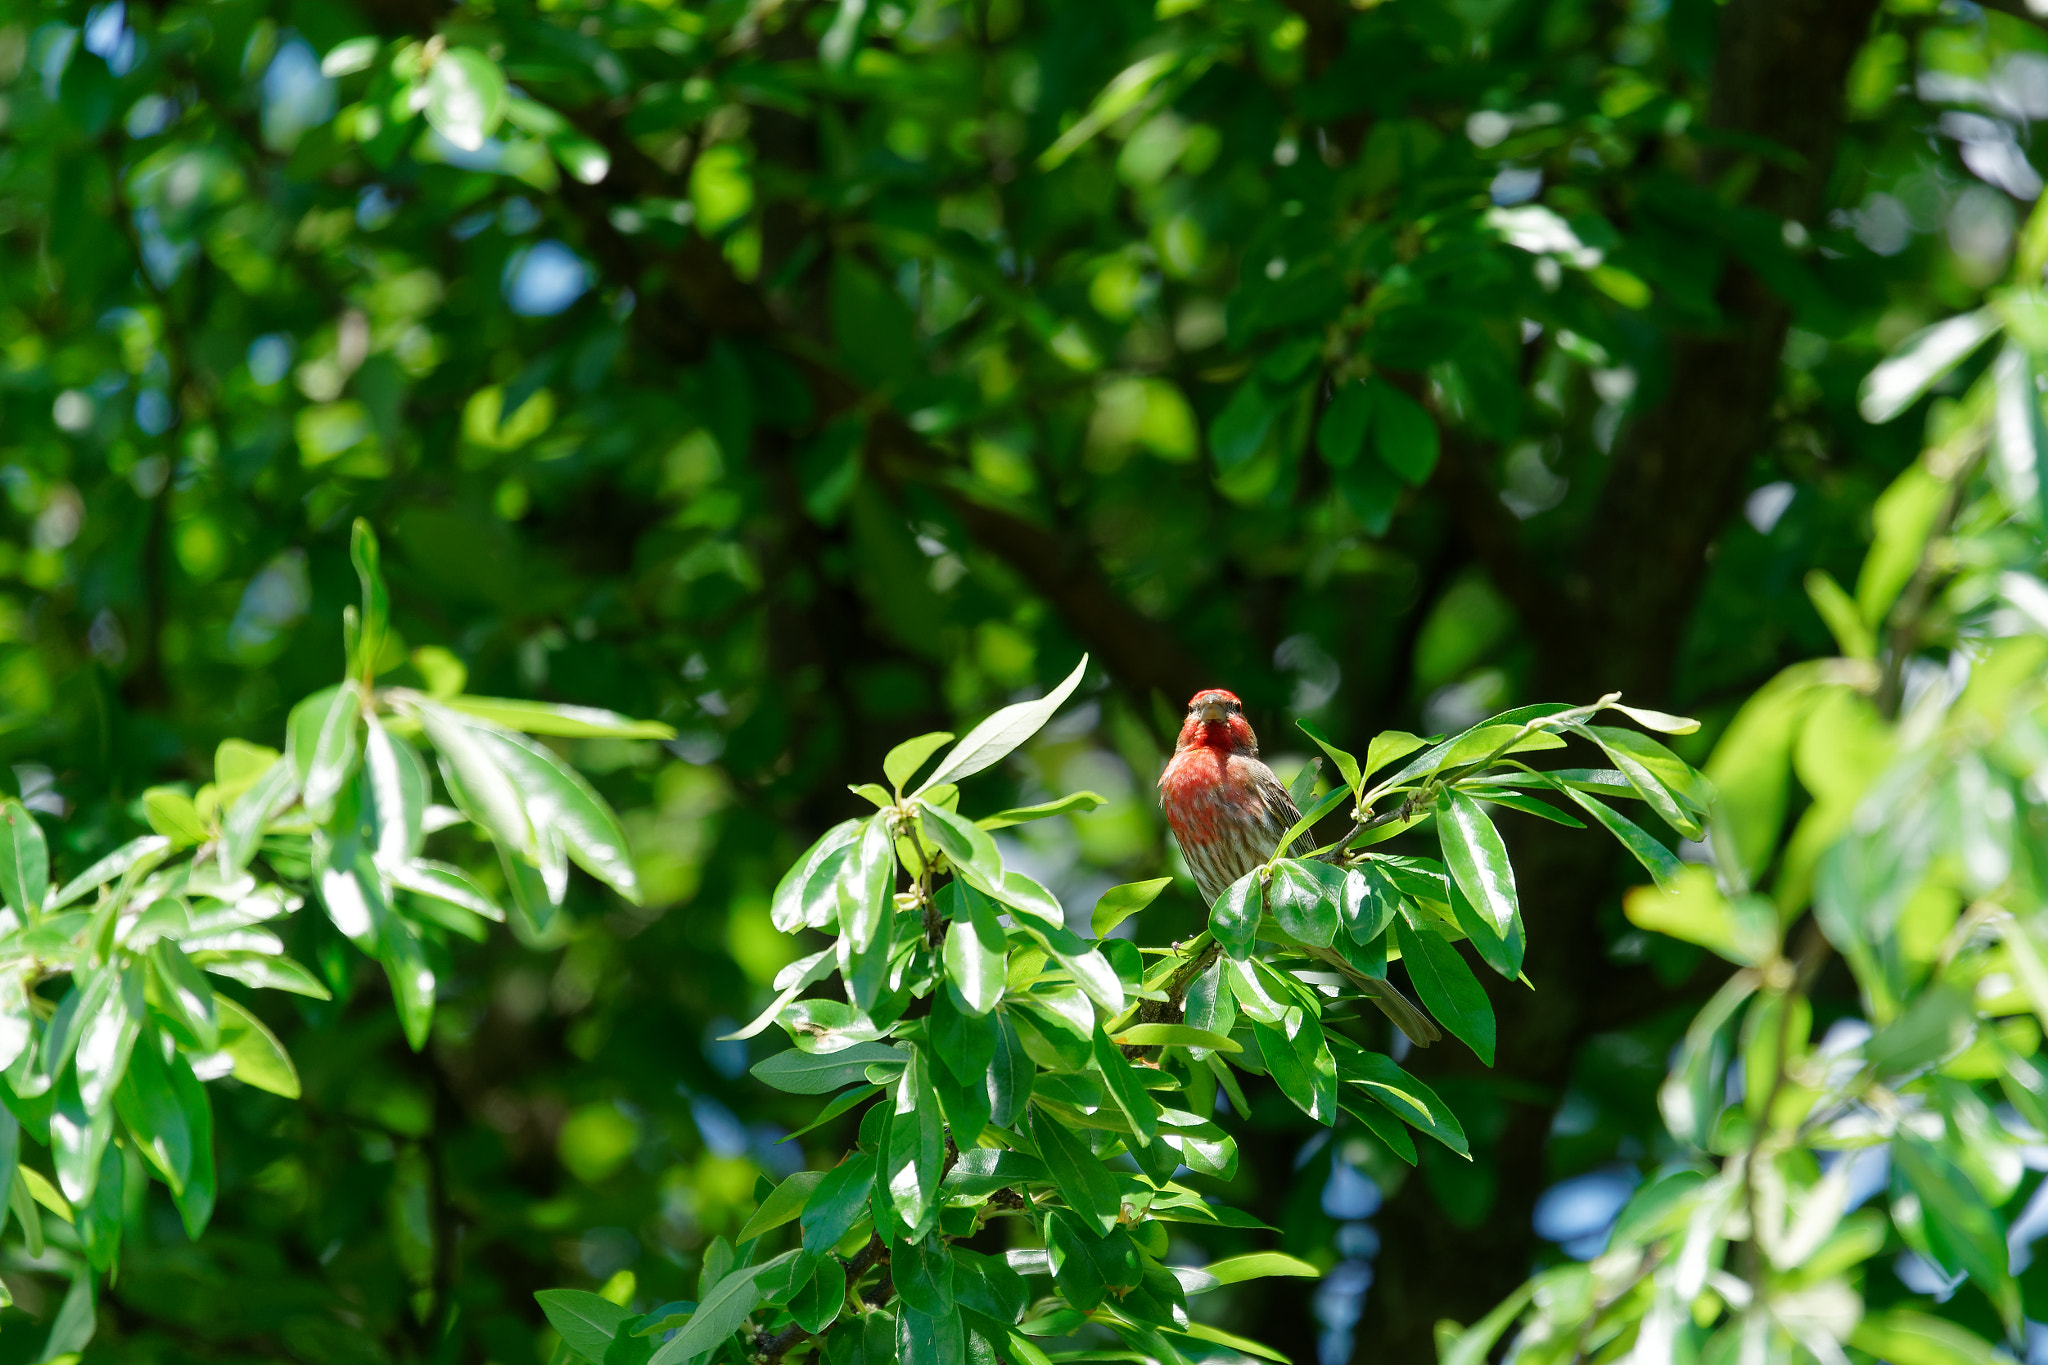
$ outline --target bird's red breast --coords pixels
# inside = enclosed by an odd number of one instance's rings
[[[1285,832],[1299,817],[1298,810],[1268,766],[1259,759],[1255,734],[1242,714],[1238,698],[1226,691],[1214,689],[1197,694],[1192,700],[1173,755],[1159,781],[1162,809],[1205,898],[1212,901],[1221,891],[1270,856]]]

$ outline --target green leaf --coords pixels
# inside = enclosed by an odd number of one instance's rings
[[[1389,764],[1408,756],[1425,747],[1430,742],[1416,736],[1402,731],[1386,731],[1374,737],[1369,746],[1363,774],[1369,776]]]
[[[1297,727],[1321,748],[1335,766],[1342,777],[1347,788],[1355,794],[1362,792],[1362,775],[1357,759],[1349,753],[1336,747],[1307,721],[1296,721]]]
[[[1505,936],[1499,932],[1489,917],[1475,907],[1455,879],[1447,879],[1444,885],[1454,922],[1486,964],[1507,980],[1520,978],[1526,947],[1524,929],[1519,919],[1513,922]]]
[[[1671,827],[1686,838],[1700,839],[1705,836],[1696,812],[1704,812],[1709,802],[1698,776],[1660,744],[1636,732],[1574,723],[1566,728],[1596,741],[1641,798]]]
[[[1262,898],[1262,869],[1254,869],[1225,889],[1210,910],[1209,930],[1229,957],[1238,961],[1247,960],[1256,941]]]
[[[1455,1116],[1429,1088],[1382,1055],[1346,1045],[1336,1050],[1337,1073],[1345,1082],[1354,1085],[1403,1120],[1469,1159],[1469,1144]]]
[[[160,786],[147,789],[142,798],[145,817],[153,830],[180,848],[205,842],[210,833],[191,797],[174,787]],[[21,839],[21,823],[9,821],[9,828],[0,831],[0,844],[13,844]],[[34,822],[24,811],[23,818],[31,827]],[[11,895],[16,888],[10,884],[3,888]],[[45,878],[48,872],[45,853]]]
[[[954,1309],[935,1315],[923,1313],[906,1301],[898,1315],[897,1365],[955,1365],[969,1358],[965,1330],[960,1313]]]
[[[570,857],[592,875],[603,881],[629,901],[638,904],[641,899],[633,860],[618,819],[586,780],[543,745],[513,733],[478,735],[487,746],[495,749],[500,768],[521,788],[525,809],[536,831],[548,830],[558,834]]]
[[[831,828],[786,872],[776,888],[771,903],[771,921],[778,931],[789,934],[801,926],[821,929],[837,921],[836,872],[843,863],[844,852],[859,839],[864,823],[859,820],[846,820]],[[837,853],[842,860],[827,867]]]
[[[1405,1126],[1388,1111],[1372,1100],[1361,1095],[1340,1091],[1338,1103],[1341,1109],[1361,1122],[1398,1157],[1411,1167],[1418,1165],[1418,1155],[1413,1137]]]
[[[883,1087],[872,1083],[853,1088],[837,1096],[806,1125],[778,1139],[777,1145],[791,1141],[827,1123],[854,1107],[880,1093]]]
[[[1213,1283],[1210,1288],[1270,1277],[1321,1278],[1322,1272],[1314,1264],[1284,1253],[1267,1251],[1241,1255],[1214,1262],[1202,1269]]]
[[[280,990],[318,1000],[332,999],[331,992],[303,966],[289,958],[271,954],[209,952],[199,964],[209,973],[240,982],[253,988]]]
[[[1344,892],[1344,871],[1324,862],[1283,859],[1274,865],[1266,893],[1266,907],[1276,924],[1298,942],[1325,948],[1333,941],[1339,926],[1339,903]]]
[[[1532,1277],[1468,1329],[1458,1331],[1455,1324],[1443,1323],[1438,1328],[1440,1335],[1449,1327],[1455,1334],[1446,1339],[1442,1334],[1438,1339],[1439,1365],[1484,1365],[1495,1343],[1520,1314],[1541,1285],[1541,1280]]]
[[[470,47],[452,47],[441,53],[427,76],[425,113],[430,124],[455,147],[465,152],[478,152],[497,127],[505,112],[507,85],[503,72],[482,52]]]
[[[940,913],[949,919],[943,949],[943,959],[947,976],[966,1009],[977,1015],[985,1015],[1001,1001],[1005,990],[1007,963],[1007,937],[993,905],[979,892],[956,879],[941,890],[938,899]]]
[[[1227,1053],[1239,1053],[1243,1049],[1235,1040],[1222,1034],[1183,1024],[1140,1023],[1131,1026],[1116,1035],[1115,1042],[1127,1046],[1178,1046],[1207,1049]]]
[[[39,1358],[43,1362],[56,1362],[60,1357],[75,1356],[90,1343],[96,1331],[96,1311],[92,1269],[81,1267],[72,1281],[58,1310]]]
[[[1901,1365],[1999,1365],[2011,1358],[1995,1349],[1993,1345],[1958,1323],[1909,1307],[1899,1306],[1864,1316],[1848,1337],[1847,1344],[1875,1358]]]
[[[0,802],[0,896],[24,923],[41,913],[50,884],[47,844],[43,832],[30,811],[17,800],[9,798]]]
[[[357,725],[361,709],[362,694],[358,685],[352,681],[314,693],[293,707],[287,722],[287,754],[305,805],[310,811],[323,812],[329,808],[353,769],[357,754]]]
[[[174,1194],[182,1193],[192,1170],[193,1136],[165,1063],[161,1037],[153,1031],[147,1032],[135,1050],[126,1074],[115,1094],[116,1112],[134,1139],[136,1147],[163,1177]]]
[[[847,1235],[868,1209],[874,1184],[875,1158],[869,1152],[857,1151],[826,1173],[807,1198],[801,1212],[802,1239],[805,1250],[823,1256]]]
[[[416,932],[399,915],[385,917],[379,932],[378,957],[385,969],[407,1041],[416,1053],[424,1048],[430,1032],[434,1006],[436,977],[427,962]]]
[[[385,865],[382,869],[393,885],[421,896],[463,909],[494,922],[504,922],[505,912],[464,871],[451,865],[427,859],[415,858],[404,862]]]
[[[1696,733],[1701,726],[1698,720],[1653,710],[1625,705],[1617,701],[1607,703],[1608,708],[1623,713],[1647,729],[1669,734],[1686,735]]]
[[[1093,1063],[1103,1077],[1109,1094],[1130,1125],[1140,1144],[1151,1144],[1157,1132],[1157,1108],[1136,1070],[1120,1049],[1098,1024],[1092,1043]]]
[[[1111,887],[1099,897],[1091,918],[1091,928],[1097,938],[1104,938],[1119,924],[1151,903],[1172,881],[1171,876]]]
[[[72,903],[84,895],[138,868],[146,871],[171,851],[171,841],[163,836],[152,834],[131,841],[98,861],[62,887],[42,905],[43,912],[52,912]],[[9,855],[0,849],[0,861]]]
[[[949,810],[918,800],[920,819],[928,837],[963,876],[982,889],[992,894],[1002,890],[1005,875],[1001,856],[991,836],[974,823]]]
[[[847,1275],[845,1265],[836,1256],[826,1255],[820,1257],[809,1281],[789,1302],[789,1309],[794,1323],[815,1334],[823,1332],[846,1308]]]
[[[975,821],[983,830],[993,830],[1063,814],[1084,814],[1106,803],[1106,798],[1095,792],[1086,790],[1071,793],[1051,801],[1026,807],[1008,809]]]
[[[288,758],[280,758],[246,791],[231,806],[223,823],[221,852],[224,867],[234,872],[245,868],[258,847],[270,821],[291,804],[299,792],[295,765]]]
[[[797,1171],[786,1178],[763,1200],[734,1239],[740,1243],[751,1241],[766,1232],[798,1218],[803,1211],[807,1201],[826,1178],[827,1171]]]
[[[245,1083],[290,1099],[297,1099],[301,1092],[299,1078],[289,1056],[275,1035],[259,1020],[230,997],[220,995],[216,1000],[219,1013],[221,1047],[232,1059],[234,1076]]]
[[[827,1094],[864,1079],[869,1066],[875,1064],[905,1065],[908,1055],[906,1051],[881,1042],[857,1042],[848,1047],[829,1053],[812,1053],[793,1049],[762,1060],[749,1069],[756,1079],[786,1093],[805,1094]]]
[[[943,783],[956,783],[1001,761],[1043,727],[1078,686],[1089,661],[1085,654],[1068,677],[1043,698],[1005,707],[975,726],[947,755],[918,788],[920,793]]]
[[[422,848],[424,814],[431,797],[430,782],[424,761],[408,742],[392,735],[374,715],[367,717],[364,753],[365,784],[374,814],[377,858],[388,868],[409,862]]]
[[[1440,440],[1435,421],[1422,405],[1391,385],[1375,380],[1372,384],[1374,409],[1372,425],[1375,448],[1382,463],[1412,486],[1420,486],[1428,480],[1438,461]]]
[[[911,1049],[909,1062],[896,1083],[885,1160],[882,1171],[891,1207],[904,1228],[919,1233],[933,1212],[944,1156],[944,1131],[941,1110],[927,1073],[929,1062],[920,1050]]]
[[[1434,807],[1446,866],[1474,907],[1493,925],[1497,934],[1505,938],[1519,919],[1519,906],[1513,870],[1500,836],[1476,802],[1460,791],[1448,790],[1440,794]]]
[[[935,1237],[897,1244],[891,1248],[890,1267],[894,1287],[905,1305],[917,1312],[937,1318],[953,1310],[954,1266],[952,1256],[943,1241]]]
[[[570,1349],[590,1362],[601,1362],[625,1322],[634,1315],[627,1309],[591,1292],[568,1289],[552,1289],[536,1292],[535,1297],[551,1325]]]
[[[456,695],[438,699],[439,705],[510,731],[570,738],[602,737],[664,741],[676,738],[674,728],[661,722],[639,720],[601,708],[543,703],[514,699]]]
[[[930,732],[897,744],[886,756],[883,765],[884,773],[891,785],[899,791],[938,750],[956,737],[950,732]]]
[[[1575,829],[1586,829],[1585,823],[1532,796],[1502,788],[1460,782],[1457,787],[1479,802],[1498,805],[1532,815],[1552,823]]]
[[[1991,1300],[2011,1332],[2020,1329],[2020,1290],[2010,1274],[2006,1230],[1996,1210],[1991,1207],[1965,1174],[1942,1150],[1904,1129],[1897,1134],[1890,1148],[1895,1171],[1919,1199],[1927,1237],[1937,1259],[1966,1273]]]
[[[1397,921],[1393,929],[1408,975],[1423,1003],[1437,1020],[1473,1050],[1485,1066],[1494,1065],[1496,1026],[1491,1004],[1481,985],[1450,942],[1432,932],[1419,932]]]
[[[1618,812],[1572,787],[1559,784],[1561,790],[1619,840],[1653,878],[1659,887],[1668,892],[1678,890],[1683,864],[1663,843]]]
[[[860,839],[841,870],[838,882],[840,928],[850,948],[863,952],[873,945],[884,921],[892,914],[891,896],[896,875],[896,854],[887,816],[876,815],[866,820]]]
[[[359,516],[351,526],[350,557],[358,575],[362,598],[357,656],[351,663],[351,671],[366,678],[376,667],[388,628],[389,598],[381,573],[378,542],[368,522]]]
[[[1030,1110],[1030,1133],[1066,1206],[1100,1235],[1106,1235],[1116,1226],[1121,1206],[1116,1184],[1108,1170],[1058,1121],[1036,1106]]]
[[[1682,865],[1672,876],[1672,888],[1636,887],[1624,896],[1624,911],[1630,921],[1641,928],[1702,946],[1739,965],[1756,966],[1777,952],[1778,943],[1778,916],[1775,904],[1759,896],[1744,896],[1731,901],[1718,890],[1713,872],[1703,867]]]
[[[1858,411],[1865,421],[1875,424],[1886,422],[1899,415],[1952,369],[2000,330],[2000,320],[1993,309],[1986,308],[1944,319],[1909,336],[1864,378],[1858,393]]]
[[[90,1204],[99,1182],[102,1163],[116,1118],[111,1104],[97,1114],[89,1114],[77,1090],[74,1072],[66,1071],[54,1086],[55,1104],[49,1120],[50,1144],[59,1187],[71,1207],[74,1218]]]
[[[92,1014],[80,1021],[79,1039],[74,1060],[81,1102],[96,1118],[109,1108],[141,1028],[145,1010],[143,966],[130,960],[127,965],[106,967],[108,985]]]
[[[213,1155],[213,1119],[205,1086],[197,1079],[184,1055],[172,1050],[165,1059],[165,1071],[184,1118],[191,1145],[190,1167],[182,1189],[173,1192],[188,1237],[196,1239],[208,1223],[216,1198],[216,1173]]]
[[[710,1351],[730,1338],[763,1300],[762,1278],[781,1270],[802,1253],[790,1250],[763,1264],[733,1269],[712,1286],[688,1322],[656,1352],[649,1365],[674,1365]]]
[[[1402,898],[1400,893],[1376,858],[1351,869],[1346,875],[1338,906],[1339,917],[1352,941],[1362,946],[1373,943],[1396,918]]]
[[[1292,1033],[1254,1018],[1250,1028],[1270,1078],[1296,1107],[1321,1124],[1334,1124],[1337,1112],[1337,1070],[1320,1022],[1303,1010]]]
[[[988,1125],[993,1111],[987,1067],[967,1080],[958,1079],[946,1066],[932,1067],[931,1079],[944,1119],[957,1146],[971,1146]],[[976,1024],[987,1035],[992,1045],[997,1040],[994,1032],[983,1019]]]
[[[1273,394],[1255,374],[1239,383],[1209,426],[1209,444],[1217,471],[1224,475],[1250,461],[1265,442],[1275,420],[1287,405],[1287,397]]]
[[[1126,1000],[1121,981],[1113,967],[1098,948],[1062,925],[1050,924],[1038,919],[1013,917],[1013,923],[1038,942],[1056,959],[1090,1000],[1112,1017],[1125,1009]]]
[[[1352,382],[1340,385],[1324,412],[1316,431],[1316,448],[1327,464],[1336,470],[1350,466],[1363,450],[1373,412],[1372,389],[1368,383]]]
[[[982,1021],[958,1008],[950,992],[940,990],[932,992],[931,1013],[927,1017],[927,1041],[931,1051],[960,1084],[980,1084],[994,1056],[996,1045],[995,1033]],[[962,1134],[962,1141],[972,1141],[972,1134]]]
[[[1064,929],[1065,921],[1063,909],[1055,896],[1043,885],[1017,869],[1006,869],[1001,887],[989,887],[990,893],[1004,904],[1028,917],[1030,922],[1039,926]]]
[[[997,1049],[986,1079],[991,1106],[991,1122],[1009,1128],[1022,1117],[1033,1090],[1036,1067],[1024,1048],[1008,1009],[999,1009],[990,1016],[997,1028]]]
[[[1804,584],[1809,600],[1834,639],[1844,657],[1874,661],[1877,651],[1875,636],[1869,624],[1864,621],[1854,601],[1833,577],[1824,570],[1814,568],[1805,575]]]

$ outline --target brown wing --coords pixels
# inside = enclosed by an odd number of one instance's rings
[[[1267,765],[1257,759],[1244,759],[1244,764],[1249,778],[1275,823],[1270,837],[1275,841],[1301,819],[1301,813],[1285,787]],[[1290,848],[1289,855],[1299,855],[1314,847],[1311,837],[1305,832]]]

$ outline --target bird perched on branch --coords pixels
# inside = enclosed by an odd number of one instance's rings
[[[1268,860],[1301,814],[1284,785],[1259,757],[1258,743],[1237,696],[1223,689],[1208,689],[1193,696],[1173,754],[1159,780],[1162,809],[1205,902],[1211,904],[1233,883]],[[1338,968],[1418,1046],[1426,1046],[1442,1035],[1424,1013],[1389,983],[1356,971],[1334,951],[1310,947],[1310,953]],[[1305,835],[1295,841],[1290,853],[1305,853],[1313,842]]]

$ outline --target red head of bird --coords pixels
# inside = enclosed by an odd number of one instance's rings
[[[1177,753],[1200,747],[1215,750],[1225,755],[1234,754],[1256,757],[1259,751],[1255,734],[1242,712],[1242,703],[1236,695],[1224,689],[1207,689],[1196,694],[1189,702],[1187,716],[1178,736]]]

